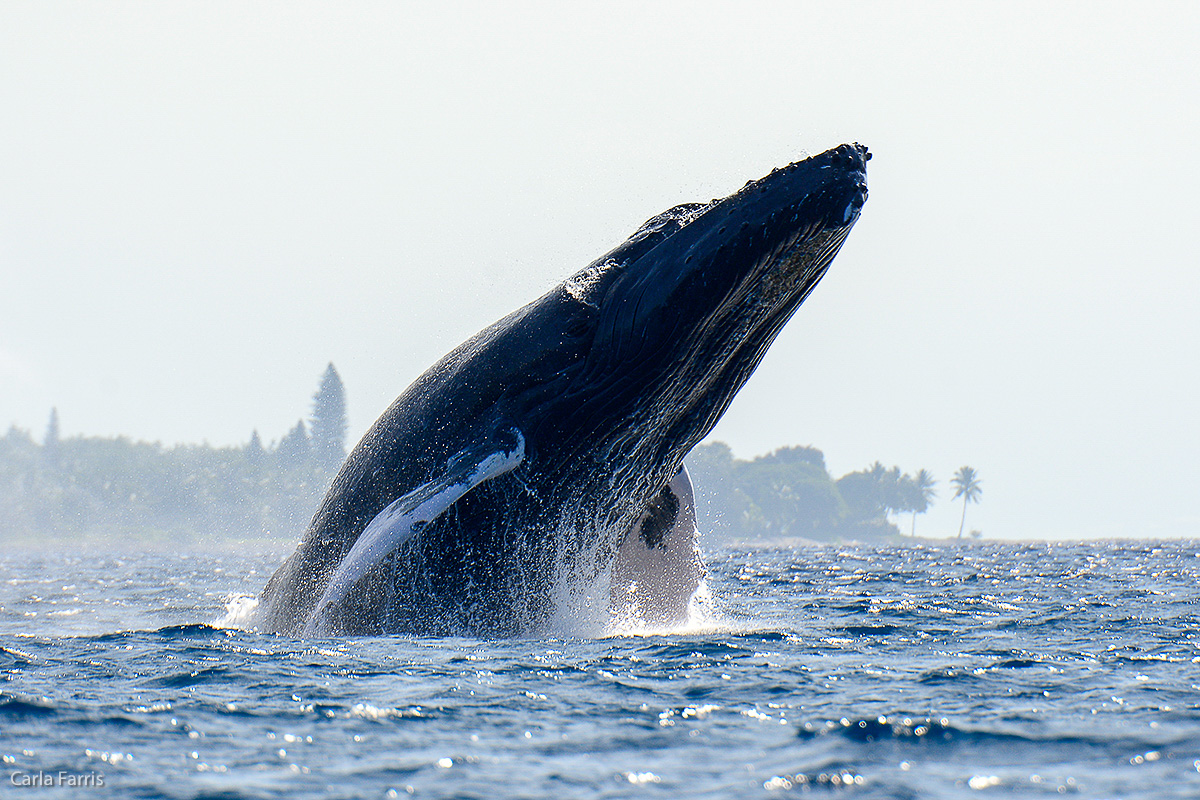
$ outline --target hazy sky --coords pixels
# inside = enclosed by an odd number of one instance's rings
[[[841,254],[713,434],[745,458],[789,443],[820,446],[835,477],[876,460],[912,471],[925,466],[942,480],[942,500],[917,528],[930,535],[954,534],[959,520],[944,481],[963,463],[982,474],[984,495],[967,520],[991,538],[1200,535],[1200,366],[1200,244],[1200,5],[1192,3],[432,3],[0,2],[0,420],[42,434],[51,406],[58,406],[64,434],[114,435],[173,442],[243,443],[255,427],[269,441],[306,415],[323,367],[332,360],[348,385],[351,434],[355,439],[412,379],[466,336],[531,299],[626,237],[645,219],[674,204],[726,195],[773,168],[848,140],[870,145],[870,200]]]

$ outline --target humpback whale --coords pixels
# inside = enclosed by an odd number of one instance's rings
[[[447,354],[400,394],[350,453],[296,548],[263,588],[253,624],[259,629],[289,635],[352,635],[396,633],[497,637],[545,632],[567,592],[580,591],[608,569],[616,572],[613,592],[635,592],[646,603],[663,593],[677,597],[703,570],[688,554],[690,484],[681,470],[685,456],[709,432],[762,359],[777,334],[823,276],[851,229],[867,197],[865,146],[846,144],[773,171],[726,198],[677,206],[650,219],[626,241],[527,305],[505,316]],[[673,558],[646,558],[659,545],[674,552]]]

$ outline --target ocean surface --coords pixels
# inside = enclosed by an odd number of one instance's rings
[[[4,553],[0,564],[0,797],[241,798],[527,798],[754,797],[945,798],[981,797],[1200,798],[1200,541],[1147,543],[842,546],[731,550],[708,554],[710,597],[687,630],[607,633],[584,622],[548,637],[497,641],[400,637],[296,640],[219,627],[232,599],[257,593],[284,553]]]

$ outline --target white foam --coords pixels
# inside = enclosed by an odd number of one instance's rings
[[[744,631],[746,625],[730,619],[721,611],[716,597],[710,590],[706,580],[702,580],[689,601],[686,618],[674,623],[662,624],[649,623],[633,608],[620,609],[611,614],[608,621],[599,638],[649,637],[665,635],[731,633]]]
[[[212,623],[213,627],[247,630],[252,630],[254,625],[255,612],[259,604],[259,597],[252,595],[230,595],[225,602],[226,614]]]
[[[689,600],[686,616],[678,621],[664,623],[648,622],[634,603],[617,608],[610,604],[610,570],[605,570],[586,587],[568,587],[569,581],[560,579],[556,587],[556,612],[547,631],[548,635],[561,638],[594,639],[699,634],[736,633],[748,629],[748,624],[729,619],[721,609],[717,598],[711,591],[706,580],[702,580]]]
[[[555,585],[552,590],[554,610],[547,632],[551,636],[566,638],[600,638],[609,620],[608,603],[610,580],[610,569],[594,570],[599,557],[595,550],[580,558],[581,564],[572,569],[560,563],[556,569]],[[576,575],[597,572],[596,578],[586,582],[573,577],[572,572]]]

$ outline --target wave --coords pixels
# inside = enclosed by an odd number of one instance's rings
[[[45,718],[54,716],[59,712],[48,698],[24,698],[18,695],[0,692],[0,719],[16,719]]]
[[[1174,741],[1152,741],[1147,739],[1063,731],[1049,731],[1042,733],[955,725],[946,717],[910,716],[898,714],[856,719],[845,718],[820,724],[806,723],[799,728],[798,737],[804,740],[834,737],[857,743],[881,743],[886,742],[919,744],[927,746],[972,747],[1042,748],[1058,746],[1069,748],[1092,748],[1111,751],[1120,754],[1142,750],[1169,747]],[[1188,742],[1190,738],[1184,737],[1179,742]]]

